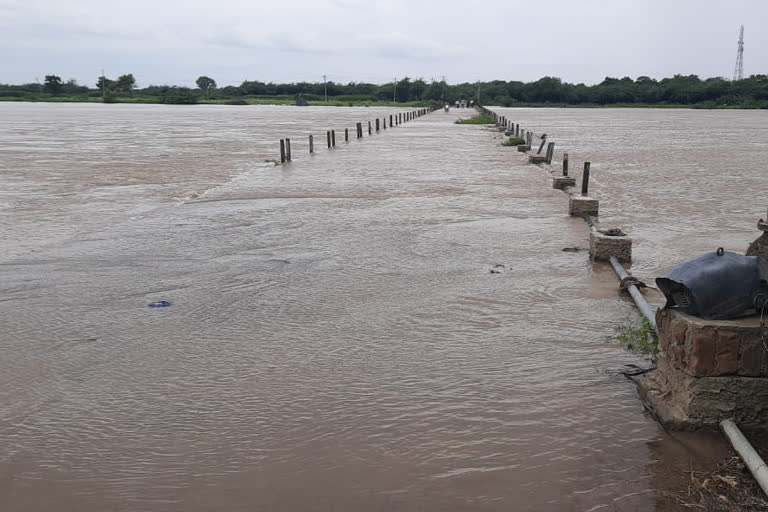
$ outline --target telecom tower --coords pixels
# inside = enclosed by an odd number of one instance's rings
[[[743,79],[743,62],[744,40],[744,26],[742,25],[740,29],[740,34],[738,44],[737,56],[735,68],[733,78],[734,81]]]

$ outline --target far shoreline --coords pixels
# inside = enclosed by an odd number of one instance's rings
[[[157,98],[147,97],[117,98],[113,101],[103,102],[101,98],[90,98],[56,97],[38,98],[0,97],[0,102],[9,103],[40,103],[107,104],[192,106],[197,105],[222,105],[234,107],[241,106],[300,106],[292,99],[273,99],[245,98],[238,102],[234,102],[230,99],[200,100],[194,103],[177,104],[164,102]],[[517,103],[512,105],[491,105],[497,108],[536,108],[591,109],[677,109],[704,110],[768,110],[765,108],[741,105],[723,105],[677,104],[620,103],[602,104],[587,103],[581,104],[555,103]],[[318,107],[380,107],[399,108],[428,107],[439,106],[440,102],[426,101],[396,102],[376,101],[332,101],[327,102],[319,101],[313,101],[301,106]]]

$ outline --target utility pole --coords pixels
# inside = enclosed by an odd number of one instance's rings
[[[104,102],[105,98],[105,87],[106,83],[104,71],[102,68],[102,99]]]
[[[327,104],[327,80],[326,82],[327,77],[324,73],[323,77],[324,83],[324,91],[325,101]]]
[[[397,81],[396,77],[394,77],[393,82],[394,87],[393,90],[393,103],[396,103],[396,93]]]
[[[477,85],[477,97],[476,101],[477,105],[480,105],[480,82],[478,82]]]
[[[442,89],[441,100],[444,105],[445,103],[445,91],[446,87],[445,76],[442,76]]]

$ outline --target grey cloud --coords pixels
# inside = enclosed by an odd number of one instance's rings
[[[295,0],[279,2],[260,0],[187,0],[183,3],[152,0],[0,0],[0,81],[29,81],[52,70],[91,83],[92,69],[119,63],[143,82],[186,81],[200,73],[216,72],[220,84],[253,77],[252,70],[257,68],[260,79],[276,81],[313,78],[324,73],[361,80],[388,80],[393,76],[447,76],[451,82],[497,79],[534,80],[544,75],[554,75],[573,82],[595,83],[606,76],[667,76],[677,73],[695,73],[705,77],[731,74],[739,24],[746,24],[745,71],[764,74],[768,57],[768,37],[757,21],[768,15],[768,4],[762,0],[731,0],[727,10],[713,1],[673,0],[551,0],[538,6],[523,0],[490,0],[476,5],[454,0]]]
[[[356,55],[371,55],[380,57],[402,59],[428,59],[464,56],[467,52],[463,47],[440,43],[436,41],[396,32],[375,33],[359,35],[355,34],[339,34],[335,42],[327,42],[321,34],[306,32],[299,34],[292,32],[280,32],[271,34],[247,35],[240,33],[218,34],[206,39],[212,44],[239,48],[313,54]]]

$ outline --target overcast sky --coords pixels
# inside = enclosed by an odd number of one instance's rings
[[[103,67],[108,77],[133,72],[140,87],[152,84],[193,85],[198,75],[210,75],[220,85],[239,84],[242,80],[281,81],[321,81],[323,74],[338,82],[361,81],[381,83],[405,76],[441,79],[443,75],[450,83],[495,79],[533,81],[543,76],[557,76],[568,82],[597,83],[607,76],[648,76],[659,78],[677,73],[732,77],[734,67],[739,26],[745,24],[745,75],[768,72],[768,0],[525,0],[443,1],[421,0],[183,0],[0,0],[0,82],[31,82],[50,73],[93,86]]]

